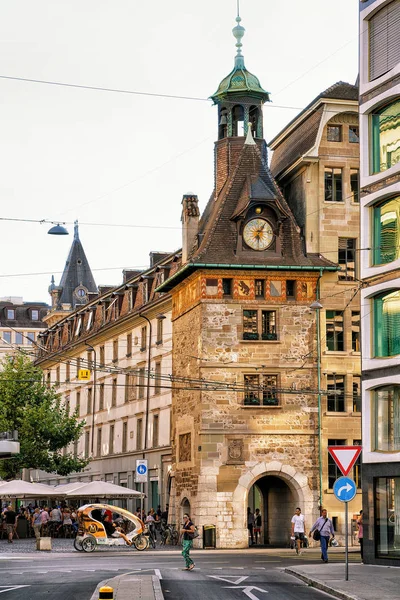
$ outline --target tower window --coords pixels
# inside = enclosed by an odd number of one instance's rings
[[[232,279],[225,278],[222,280],[223,288],[223,296],[226,297],[231,297],[232,295]]]
[[[233,106],[232,113],[233,128],[232,135],[235,137],[240,136],[244,136],[244,111],[243,106],[239,105]]]

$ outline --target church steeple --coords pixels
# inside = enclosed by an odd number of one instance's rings
[[[220,83],[217,90],[210,98],[218,105],[218,121],[219,125],[218,138],[246,136],[249,122],[251,123],[254,136],[259,139],[263,139],[262,110],[262,105],[270,100],[269,93],[262,88],[258,78],[246,69],[242,52],[242,39],[246,29],[242,26],[238,8],[238,14],[236,18],[237,25],[233,28],[232,32],[236,40],[237,51],[234,61],[234,68]]]

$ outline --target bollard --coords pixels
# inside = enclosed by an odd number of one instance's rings
[[[113,600],[114,596],[113,592],[113,588],[106,586],[99,588],[99,600],[107,599],[112,600]]]

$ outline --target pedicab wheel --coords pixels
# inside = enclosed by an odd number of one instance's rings
[[[97,543],[94,537],[90,536],[83,538],[82,544],[82,548],[85,552],[89,553],[94,551],[96,549]]]
[[[82,540],[78,540],[77,538],[74,538],[74,547],[77,551],[82,552],[83,550],[82,544]]]
[[[138,535],[133,541],[133,543],[135,547],[138,551],[142,551],[148,548],[149,546],[149,541],[148,537],[143,535]]]

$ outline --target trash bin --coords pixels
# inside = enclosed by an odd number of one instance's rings
[[[204,525],[203,528],[203,547],[204,549],[211,548],[216,548],[216,526],[214,525]]]

